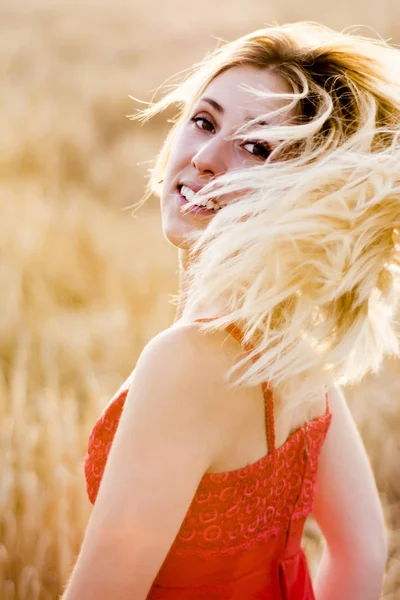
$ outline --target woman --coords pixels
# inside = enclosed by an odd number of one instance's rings
[[[384,43],[337,33],[318,25],[300,24],[262,29],[221,47],[196,68],[178,88],[143,113],[146,118],[176,102],[181,110],[163,147],[152,175],[152,187],[160,195],[164,234],[178,250],[181,268],[180,304],[175,324],[147,343],[131,376],[106,408],[91,434],[85,466],[89,496],[95,507],[64,600],[193,599],[378,600],[388,551],[380,503],[368,460],[338,384],[359,380],[367,370],[377,369],[385,354],[398,352],[391,314],[398,296],[398,232],[400,225],[400,151],[398,140],[400,110],[399,53]],[[300,541],[306,518],[312,512],[327,542],[313,587]]]

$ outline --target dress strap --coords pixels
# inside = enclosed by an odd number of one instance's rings
[[[274,402],[272,389],[267,382],[262,382],[262,387],[265,404],[265,421],[268,446],[268,452],[271,453],[275,451],[275,436],[274,413]],[[226,331],[233,336],[246,351],[250,351],[254,348],[252,344],[243,341],[244,335],[241,329],[236,324],[230,324],[225,327]],[[205,322],[213,320],[218,317],[211,317],[209,318],[203,318],[195,319],[195,322]]]
[[[330,411],[329,404],[329,400],[327,388],[326,390],[325,394],[326,404],[326,413],[327,415]],[[328,387],[326,385],[325,388],[326,388]]]

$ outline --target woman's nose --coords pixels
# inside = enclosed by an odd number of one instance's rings
[[[227,165],[226,148],[223,147],[226,142],[216,136],[209,140],[204,142],[191,159],[192,166],[201,174],[209,174],[214,176],[222,174],[227,170]]]

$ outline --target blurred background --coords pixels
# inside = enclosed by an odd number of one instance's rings
[[[203,58],[221,40],[228,40],[275,21],[314,20],[337,29],[363,24],[360,33],[400,42],[400,3],[396,0],[376,0],[280,2],[272,0],[203,0],[198,4],[184,0],[111,1],[99,0],[0,0],[0,252],[0,363],[0,599],[5,600],[55,600],[63,589],[77,554],[90,511],[82,468],[89,432],[102,409],[132,370],[139,354],[148,339],[171,324],[176,310],[170,301],[178,286],[176,251],[163,239],[157,199],[152,198],[133,216],[129,206],[140,200],[144,192],[149,167],[169,126],[164,115],[143,126],[126,118],[139,107],[128,95],[149,101],[157,88],[171,76]],[[383,599],[400,598],[400,439],[400,362],[387,359],[378,375],[367,377],[360,385],[344,390],[366,446],[382,498],[390,539],[390,550]],[[315,524],[309,520],[305,545],[313,574],[316,568],[322,544]]]

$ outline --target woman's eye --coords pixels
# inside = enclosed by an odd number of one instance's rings
[[[271,153],[271,148],[268,143],[264,142],[253,142],[249,141],[242,145],[246,150],[258,158],[266,160]]]
[[[213,131],[214,129],[213,123],[204,117],[200,116],[196,116],[191,119],[191,121],[195,123],[198,128],[208,131]]]

